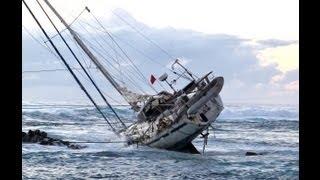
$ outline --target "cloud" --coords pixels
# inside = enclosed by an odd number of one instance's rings
[[[272,77],[270,82],[271,84],[284,83],[289,83],[298,79],[299,79],[299,69],[293,69],[295,70],[286,71],[288,72],[278,74]]]
[[[249,38],[267,39],[271,38],[293,40],[298,40],[299,36],[299,0],[283,0],[279,1],[275,0],[246,0],[242,1],[224,0],[202,0],[200,4],[198,1],[165,0],[159,1],[140,0],[136,1],[128,0],[111,0],[107,1],[95,0],[82,0],[75,3],[71,0],[56,0],[51,2],[58,12],[65,18],[67,22],[72,22],[77,15],[83,10],[87,5],[98,18],[102,17],[106,19],[111,16],[111,10],[121,8],[130,13],[137,20],[146,24],[151,27],[161,28],[170,27],[177,29],[190,29],[208,34],[218,34],[224,33]],[[44,23],[46,28],[45,17],[35,1],[29,1],[28,3],[40,21]],[[36,26],[26,9],[23,5],[23,25],[32,26],[34,30]],[[81,17],[89,17],[84,13]],[[57,22],[59,22],[56,18],[52,18]]]
[[[154,28],[140,22],[136,21],[128,13],[125,18],[136,26],[148,37],[174,57],[178,57],[186,67],[199,76],[210,71],[216,76],[223,76],[225,79],[225,85],[221,93],[224,101],[235,101],[233,100],[258,102],[297,103],[298,91],[298,83],[299,79],[298,74],[299,70],[298,63],[298,42],[272,39],[263,41],[255,39],[241,38],[237,36],[224,34],[206,34],[185,29],[165,28]],[[146,77],[151,76],[149,74],[160,75],[167,71],[170,79],[173,78],[173,74],[169,73],[168,66],[174,60],[155,45],[151,43],[126,25],[122,23],[115,17],[103,20],[103,24],[109,29],[121,26],[122,27],[112,32],[115,39]],[[38,96],[32,93],[32,89],[42,88],[40,90],[48,89],[50,96],[55,97],[58,99],[64,96],[63,91],[58,91],[50,87],[68,87],[68,95],[72,96],[72,88],[76,89],[78,88],[74,81],[67,72],[63,73],[42,73],[39,79],[33,81],[25,79],[23,81],[23,87],[29,92],[24,94],[26,101],[28,96],[34,99]],[[64,67],[60,64],[55,64],[54,61],[60,61],[53,57],[42,47],[33,42],[28,36],[23,36],[23,70]],[[112,50],[106,43],[112,43],[105,33],[86,34],[76,22],[73,26],[84,37],[95,45],[89,48],[95,49],[99,48],[101,53],[104,54],[101,47],[97,45],[97,40],[112,56],[116,57]],[[133,71],[126,71],[127,68],[123,68],[123,72],[131,76],[137,82],[133,84],[128,82],[128,87],[137,90],[141,86],[149,91],[148,87],[141,82]],[[113,96],[118,97],[106,80],[95,70],[95,80],[107,92],[116,95]],[[62,52],[73,66],[77,66],[69,52],[61,43],[57,43]],[[115,70],[97,55],[99,59],[105,63],[107,69],[116,74]],[[72,48],[78,49],[71,40]],[[161,88],[157,82],[154,86],[158,89]],[[118,59],[123,65],[127,64],[119,58]],[[177,83],[176,88],[183,87]],[[125,77],[117,76],[120,80]],[[109,58],[105,58],[111,62],[113,61]],[[80,95],[74,95],[75,99]],[[86,59],[82,54],[81,58]]]
[[[270,47],[287,46],[289,44],[296,44],[299,42],[296,40],[287,41],[289,40],[270,39],[266,39],[264,40],[258,40],[257,43],[259,43],[261,45],[270,46],[268,47],[272,46]]]
[[[292,70],[297,69],[299,65],[299,44],[297,43],[296,43],[284,46],[279,46],[268,48],[262,50],[257,54],[257,58],[260,60],[260,64],[263,66],[267,66],[271,64],[275,64],[280,71],[285,72]]]
[[[297,81],[290,82],[289,84],[285,85],[285,89],[289,91],[298,91],[299,89],[299,80],[295,80]]]

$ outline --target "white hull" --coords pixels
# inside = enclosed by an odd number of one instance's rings
[[[207,113],[203,113],[209,121],[205,122],[200,116],[197,116],[196,121],[190,121],[185,115],[179,123],[175,124],[165,131],[161,133],[157,136],[145,142],[145,144],[151,147],[167,149],[179,149],[190,142],[194,139],[213,122],[214,122],[220,113],[223,109],[222,102],[219,96],[213,98],[205,104],[211,108]],[[197,114],[204,112],[202,108]],[[220,103],[214,103],[211,101],[218,102]]]

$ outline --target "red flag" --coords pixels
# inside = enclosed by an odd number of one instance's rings
[[[152,85],[156,80],[156,78],[152,75],[151,74],[150,81]]]

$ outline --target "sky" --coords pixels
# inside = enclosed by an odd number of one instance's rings
[[[56,0],[51,2],[69,24],[87,6],[109,31],[113,33],[121,46],[146,76],[153,74],[157,77],[168,70],[172,58],[168,57],[163,51],[146,40],[121,20],[118,16],[124,19],[162,48],[175,58],[179,58],[192,71],[199,75],[212,71],[215,76],[224,76],[225,84],[221,93],[224,102],[255,103],[299,104],[299,2],[295,0],[257,0],[193,1],[167,0],[157,1],[143,0],[133,1],[127,0],[113,1],[93,0],[87,1]],[[67,72],[44,72],[40,73],[23,73],[23,102],[64,102],[85,103],[87,99]],[[44,69],[63,68],[60,61],[42,46],[44,38],[28,12],[23,6],[23,71]],[[73,23],[72,27],[90,42],[105,38],[105,34],[88,28],[90,35],[80,26],[82,22],[89,22],[98,27],[89,14],[85,12]],[[55,33],[35,2],[36,1],[26,1],[52,37]],[[106,94],[111,97],[117,98],[117,93],[107,85],[102,77],[97,75],[96,79],[103,87]],[[67,54],[66,48],[55,38],[54,40],[62,51]],[[64,29],[61,23],[49,13],[60,30]],[[143,56],[128,45],[134,46],[150,58]],[[126,63],[118,64],[125,71],[127,67]],[[36,42],[28,33],[32,34],[42,45]],[[122,102],[121,98],[116,100],[112,103]],[[154,87],[160,88],[158,81]],[[71,59],[70,55],[65,55]]]

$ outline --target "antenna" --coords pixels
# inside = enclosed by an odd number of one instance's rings
[[[177,91],[173,88],[172,84],[167,81],[168,75],[169,74],[165,73],[159,77],[159,79],[161,82],[165,81],[170,87],[174,92],[175,94],[176,92]]]
[[[196,79],[194,78],[192,73],[185,67],[179,62],[179,59],[176,59],[174,63],[171,65],[171,69],[174,70],[174,65],[177,64],[184,69],[187,74],[194,80]]]

